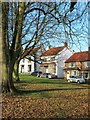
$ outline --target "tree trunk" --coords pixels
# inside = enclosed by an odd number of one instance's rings
[[[20,81],[19,76],[19,62],[16,62],[14,66],[13,79],[17,81],[18,83]]]
[[[3,27],[2,32],[2,60],[3,58],[2,63],[2,72],[3,70],[2,75],[2,92],[8,93],[6,92],[16,91],[16,89],[15,89],[12,77],[12,73],[14,68],[13,65],[14,62],[11,60],[13,60],[13,56],[12,58],[11,53],[13,53],[13,52],[9,50],[9,43],[8,28],[8,19],[9,7],[9,3],[8,2],[6,3],[2,3],[2,29]]]
[[[24,11],[25,3],[20,2],[18,6],[20,7],[18,8],[19,12],[15,15],[17,15],[16,20],[14,32],[16,34],[12,34],[11,37],[12,38],[13,36],[12,43],[10,46],[9,33],[9,28],[8,24],[10,23],[8,23],[9,7],[10,7],[8,2],[4,2],[6,3],[2,3],[2,29],[3,27],[2,32],[2,55],[3,59],[2,66],[3,64],[3,68],[2,72],[3,70],[2,81],[3,79],[2,84],[2,90],[5,92],[11,92],[9,91],[17,92],[17,90],[14,86],[13,78],[14,66],[17,59],[18,59],[21,48],[22,36],[22,30],[24,18]],[[18,71],[18,67],[17,66],[16,71]],[[16,75],[18,75],[18,72],[16,72]],[[19,15],[19,19],[18,17]]]
[[[2,92],[6,92],[4,93],[10,92],[9,82],[8,69],[8,52],[6,49],[6,44],[7,38],[8,34],[7,36],[8,32],[8,24],[7,26],[8,22],[8,3],[4,4],[3,2],[2,4],[2,29],[3,27],[2,32],[2,60],[3,58],[2,63],[2,87],[1,85]],[[5,52],[7,51],[7,53]]]
[[[10,92],[9,82],[9,78],[6,66],[5,62],[3,62],[2,65],[2,72],[3,70],[2,75],[2,87],[1,88],[2,92],[6,93],[9,92]]]
[[[13,79],[13,75],[14,67],[13,61],[9,62],[12,64],[9,64],[9,85],[12,92],[17,92],[17,90],[14,85]]]

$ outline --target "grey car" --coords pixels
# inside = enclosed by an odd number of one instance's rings
[[[85,79],[82,77],[75,76],[71,76],[68,78],[68,82],[72,82],[81,83],[85,83]]]

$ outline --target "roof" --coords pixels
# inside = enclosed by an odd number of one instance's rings
[[[88,51],[83,51],[85,52],[77,52],[73,54],[70,58],[65,61],[65,63],[74,62],[89,61],[90,60],[89,53]]]
[[[41,47],[36,47],[38,48],[32,48],[34,49],[30,52],[30,56],[31,55],[37,52],[40,48]]]
[[[63,47],[59,47],[51,48],[42,54],[42,56],[47,56],[56,55],[57,54],[65,48],[65,46],[61,46]]]
[[[26,50],[25,51],[23,55],[25,56],[30,55],[32,55],[36,53],[40,48],[41,47],[36,47],[38,48],[29,48]]]

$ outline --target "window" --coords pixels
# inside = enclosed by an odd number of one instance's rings
[[[90,61],[86,61],[88,62],[85,62],[85,67],[90,67]]]
[[[49,58],[48,56],[47,61],[50,61],[50,57]]]
[[[23,64],[25,62],[25,58],[23,58],[22,60]]]
[[[42,60],[45,62],[48,60],[45,58]]]
[[[54,73],[56,73],[56,65],[54,65]]]
[[[73,63],[70,63],[70,67],[75,67],[75,62],[71,62]]]
[[[77,74],[76,70],[75,72],[74,70],[74,76],[78,75]]]
[[[31,72],[31,65],[28,65],[28,72]]]
[[[44,58],[43,61],[45,62],[54,61],[55,59],[55,57],[50,58],[49,56],[48,58]]]
[[[88,61],[88,67],[90,67],[90,61]]]
[[[51,61],[54,61],[55,59],[55,57],[53,57],[52,56]]]

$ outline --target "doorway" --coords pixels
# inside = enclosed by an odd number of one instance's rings
[[[70,71],[67,71],[67,79],[71,78],[70,77]]]

